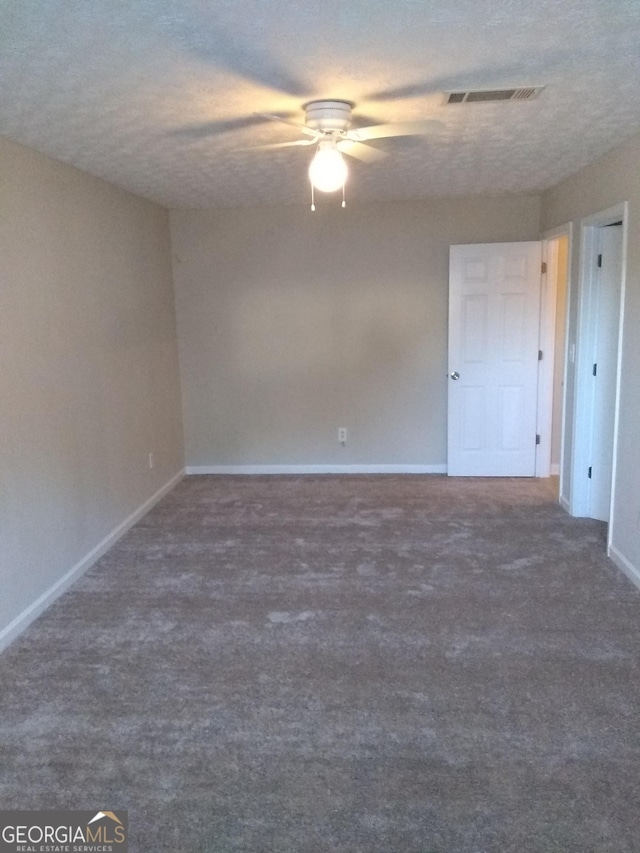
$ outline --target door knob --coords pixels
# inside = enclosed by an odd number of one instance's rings
[[[456,371],[455,371],[451,373],[450,376],[452,380],[457,380],[460,378],[460,374]]]

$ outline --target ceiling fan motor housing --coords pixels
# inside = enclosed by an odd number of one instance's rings
[[[353,104],[347,101],[337,100],[318,100],[305,103],[306,119],[306,125],[310,128],[324,133],[339,132],[345,132],[351,124],[351,117]]]

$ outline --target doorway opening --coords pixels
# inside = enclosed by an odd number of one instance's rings
[[[542,242],[543,269],[541,285],[540,340],[538,386],[538,428],[539,442],[536,460],[536,477],[558,476],[558,494],[561,499],[563,492],[563,458],[565,413],[564,403],[567,363],[567,302],[569,290],[569,269],[571,254],[572,224],[568,223],[543,235]]]
[[[627,204],[623,203],[583,220],[581,226],[580,270],[575,343],[575,400],[571,433],[571,486],[570,511],[572,515],[597,518],[610,523],[615,511],[615,469],[620,371],[621,333],[624,310],[624,294],[628,215]]]

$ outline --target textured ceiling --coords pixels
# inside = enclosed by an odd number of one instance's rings
[[[306,204],[310,200],[307,172],[311,148],[255,152],[236,150],[251,145],[297,139],[296,128],[256,118],[255,112],[278,113],[303,122],[302,104],[315,97],[354,100],[356,124],[436,118],[445,124],[438,136],[377,140],[374,144],[392,155],[370,166],[351,160],[347,199],[361,201],[491,193],[537,192],[558,182],[640,130],[640,0],[272,0],[0,0],[0,133],[168,207],[224,207],[273,204]],[[534,101],[444,106],[444,90],[546,85],[544,92]]]

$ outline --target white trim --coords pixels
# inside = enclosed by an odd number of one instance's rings
[[[609,544],[607,553],[612,561],[634,584],[640,588],[640,569],[635,566],[619,551],[613,545]]]
[[[77,563],[48,589],[26,608],[10,623],[0,631],[0,652],[12,642],[40,615],[85,572],[101,557],[135,524],[179,482],[184,475],[184,470],[181,470],[122,522],[115,528]]]
[[[571,514],[575,516],[587,516],[589,504],[589,485],[587,477],[592,436],[593,384],[590,380],[591,374],[591,362],[594,346],[593,294],[595,286],[595,260],[597,253],[597,242],[594,227],[588,226],[582,219],[579,264],[578,298],[575,352],[574,411],[572,429],[573,435],[571,465],[571,479],[570,496]]]
[[[564,355],[562,407],[561,419],[559,489],[561,499],[566,501],[568,512],[570,503],[567,491],[570,486],[570,477],[565,476],[566,469],[565,465],[566,449],[569,432],[567,421],[567,394],[569,371],[573,365],[573,360],[570,361],[570,341],[569,334],[571,326],[573,254],[574,233],[573,222],[569,222],[568,229],[567,263],[566,278],[565,311],[564,344]]]
[[[569,513],[570,501],[568,491],[571,479],[571,472],[566,476],[565,460],[567,456],[567,445],[569,438],[569,429],[567,421],[567,392],[569,377],[569,371],[573,368],[575,355],[575,346],[571,344],[570,339],[572,300],[573,242],[573,222],[570,221],[568,235],[565,308],[563,373],[562,386],[563,390],[562,397],[561,427],[560,438],[559,487],[560,501]],[[574,358],[570,358],[573,353]]]
[[[628,203],[626,201],[581,220],[580,262],[575,367],[574,414],[572,427],[573,441],[571,464],[570,513],[575,516],[589,516],[590,482],[586,473],[589,467],[593,434],[592,421],[594,386],[591,379],[596,330],[594,302],[597,275],[598,229],[622,220],[622,265],[621,274],[620,331],[623,325],[625,301],[628,216]],[[619,330],[617,361],[616,396],[614,416],[613,465],[612,494],[608,532],[609,545],[615,506],[615,471],[617,459],[617,443],[622,342],[622,337]]]
[[[553,388],[557,286],[558,249],[556,241],[542,240],[542,258],[546,271],[541,274],[540,291],[540,312],[538,345],[543,358],[538,362],[538,377],[536,431],[540,443],[536,445],[535,466],[535,476],[539,478],[549,477],[551,472],[551,443],[553,400]]]
[[[573,222],[569,220],[569,222],[559,225],[542,233],[541,240],[552,240],[564,236],[571,236],[573,229]]]
[[[385,464],[365,465],[307,465],[282,464],[278,465],[223,465],[187,466],[186,475],[272,475],[337,474],[447,474],[447,464],[425,465]]]
[[[542,233],[542,257],[547,263],[546,284],[550,285],[547,289],[543,287],[541,302],[540,335],[540,349],[545,353],[541,363],[544,391],[543,395],[538,385],[538,429],[541,439],[536,456],[536,476],[560,476],[559,494],[563,497],[565,493],[564,472],[564,457],[566,436],[567,380],[567,372],[569,368],[569,329],[571,286],[571,263],[573,244],[573,222],[567,222]],[[551,432],[553,424],[553,380],[555,367],[556,319],[558,299],[558,261],[557,240],[562,237],[567,237],[567,270],[564,339],[564,368],[562,380],[563,391],[560,430],[560,465],[551,465]],[[549,244],[553,244],[552,269],[549,263]],[[544,471],[549,473],[537,473]]]
[[[559,499],[559,503],[562,509],[564,509],[569,515],[570,513],[570,504],[568,500],[565,496],[561,495],[560,495]]]
[[[620,311],[618,331],[618,346],[616,372],[616,390],[614,416],[612,468],[611,499],[609,521],[607,532],[607,545],[610,550],[614,547],[611,542],[615,531],[616,497],[619,427],[620,401],[624,326],[626,302],[626,286],[628,239],[628,202],[624,201],[622,205],[622,241]]]

